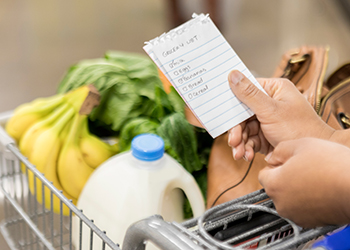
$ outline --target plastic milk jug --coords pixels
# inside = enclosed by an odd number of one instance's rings
[[[151,134],[140,134],[133,139],[131,151],[126,152],[113,156],[96,169],[91,175],[83,189],[77,203],[77,207],[82,210],[85,215],[95,223],[98,228],[106,232],[107,236],[116,243],[122,244],[126,231],[131,224],[155,214],[161,214],[165,221],[176,221],[181,223],[184,219],[183,210],[184,192],[190,203],[194,216],[197,217],[203,214],[205,210],[204,200],[201,192],[194,178],[175,160],[164,152],[164,143],[161,137]],[[86,225],[82,229],[82,249],[90,249],[90,230]],[[73,243],[77,244],[80,236],[79,220],[76,216],[73,221]],[[98,236],[94,235],[93,240],[93,249],[102,249],[102,243]],[[147,250],[155,247],[147,244]]]

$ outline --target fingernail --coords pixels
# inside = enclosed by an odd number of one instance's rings
[[[248,153],[246,151],[243,157],[244,160],[247,161],[248,161]]]
[[[265,161],[268,161],[270,158],[272,154],[272,152],[271,152],[267,154],[265,158]]]
[[[235,85],[239,83],[243,78],[242,72],[241,74],[239,71],[235,70],[236,71],[232,71],[230,74],[230,77],[231,83]]]
[[[229,132],[228,137],[228,146],[232,147],[230,145],[231,134]]]
[[[233,157],[236,161],[236,149],[234,148],[232,149]]]

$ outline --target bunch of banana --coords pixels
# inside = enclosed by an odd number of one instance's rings
[[[96,167],[113,155],[119,152],[119,148],[117,144],[111,145],[103,141],[98,137],[90,133],[88,126],[88,115],[99,102],[99,96],[96,89],[91,85],[85,85],[63,95],[56,95],[52,97],[38,99],[26,104],[20,106],[15,110],[13,115],[6,125],[6,129],[9,135],[15,139],[22,153],[58,190],[62,190],[63,194],[75,204],[84,185],[87,180]],[[22,171],[28,175],[28,182],[30,191],[35,195],[38,202],[42,203],[45,198],[45,207],[59,214],[61,209],[61,203],[59,198],[55,196],[51,202],[51,191],[37,178],[35,178],[33,173],[22,164]],[[69,215],[69,209],[64,204],[62,208],[64,215]]]

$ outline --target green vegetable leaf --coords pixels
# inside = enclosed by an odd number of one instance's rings
[[[161,124],[157,129],[157,134],[163,138],[166,146],[167,147],[171,148],[176,155],[171,155],[180,162],[188,172],[192,173],[193,171],[197,171],[201,169],[202,165],[197,154],[197,142],[194,131],[193,126],[188,123],[185,117],[182,113],[173,113],[162,120]]]
[[[177,112],[183,113],[184,111],[185,103],[173,86],[171,86],[170,89],[170,93],[168,94],[168,98],[170,102],[173,107],[174,111]]]
[[[123,128],[120,134],[119,140],[119,144],[121,151],[123,151],[130,150],[131,146],[131,142],[134,137],[140,134],[146,133],[150,133],[155,134],[156,130],[159,126],[159,123],[154,122],[147,118],[136,118],[134,119],[129,121]]]
[[[162,89],[162,84],[159,78],[156,65],[147,57],[137,54],[118,52],[108,52],[105,57],[100,59],[84,60],[71,67],[59,85],[58,92],[63,93],[83,85],[92,83],[101,94],[101,104],[90,114],[89,118],[92,122],[92,126],[94,126],[94,121],[109,127],[118,134],[125,122],[131,119],[142,116],[153,117],[158,119],[174,110],[169,110],[172,104],[166,106],[167,112],[164,112],[164,107],[158,108],[166,101],[162,100],[157,106],[155,88]]]

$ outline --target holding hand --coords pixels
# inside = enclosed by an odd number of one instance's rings
[[[259,172],[259,180],[264,187],[266,192],[273,201],[276,207],[277,212],[282,216],[287,218],[304,227],[312,227],[330,224],[342,225],[350,222],[349,196],[350,184],[350,170],[349,166],[350,158],[350,148],[336,143],[313,138],[303,138],[303,139],[281,142],[266,158],[268,166]]]
[[[305,98],[289,80],[277,78],[267,79],[257,79],[268,95],[262,92],[239,71],[232,71],[229,76],[230,87],[239,100],[248,106],[255,114],[255,116],[236,126],[229,131],[229,136],[228,143],[233,149],[233,155],[235,159],[239,159],[243,158],[250,162],[253,158],[255,152],[266,154],[272,151],[277,144],[282,141],[307,137],[313,137],[325,139],[329,139],[335,130],[322,121]]]

